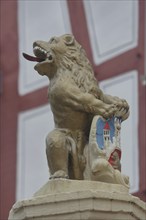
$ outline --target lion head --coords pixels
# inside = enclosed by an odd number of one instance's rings
[[[74,81],[81,91],[91,93],[95,95],[93,96],[99,97],[101,93],[101,91],[97,85],[97,82],[94,76],[93,70],[84,50],[80,44],[76,41],[73,35],[69,34],[66,34],[59,37],[52,37],[48,42],[42,41],[37,41],[33,43],[33,50],[35,57],[30,56],[26,54],[24,54],[25,58],[29,60],[38,62],[35,66],[34,68],[39,74],[49,76],[47,77],[51,80],[56,74],[57,73],[62,74],[60,73],[66,72]]]

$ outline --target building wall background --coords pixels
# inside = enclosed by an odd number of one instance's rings
[[[145,38],[144,33],[145,22],[144,11],[144,1],[140,0],[134,1],[74,1],[70,0],[64,1],[32,1],[28,0],[22,1],[12,1],[6,0],[1,2],[1,68],[0,72],[1,86],[0,92],[1,104],[0,112],[1,120],[1,143],[0,162],[1,176],[0,180],[1,200],[1,219],[7,219],[8,213],[12,205],[17,200],[31,197],[35,191],[47,181],[49,177],[47,162],[45,156],[45,135],[54,128],[53,117],[48,104],[47,95],[47,88],[48,82],[47,78],[40,77],[33,69],[33,65],[22,58],[22,52],[32,53],[32,42],[38,39],[47,40],[52,36],[67,33],[73,33],[77,40],[83,45],[94,68],[96,77],[99,81],[101,87],[106,93],[126,98],[130,105],[131,111],[131,115],[129,119],[123,123],[122,145],[123,149],[122,164],[123,172],[130,176],[131,186],[131,192],[146,201],[146,177],[144,170],[146,164],[145,153],[146,142],[145,140],[146,122],[145,117],[146,113],[145,100],[145,85],[142,79],[146,70],[144,67],[144,58],[145,54],[144,47]]]

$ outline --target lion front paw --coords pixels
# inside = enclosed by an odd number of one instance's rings
[[[116,104],[106,104],[104,105],[104,109],[102,115],[102,116],[107,119],[108,118],[110,118],[115,115],[115,114],[118,110],[118,108]]]

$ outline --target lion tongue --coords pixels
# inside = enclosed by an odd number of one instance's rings
[[[43,59],[38,57],[34,57],[29,55],[25,53],[22,53],[24,58],[30,61],[39,62],[41,62],[45,60]]]

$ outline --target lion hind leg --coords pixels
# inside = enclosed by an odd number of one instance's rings
[[[50,175],[50,179],[59,178],[68,178],[68,157],[69,151],[66,145],[66,137],[65,132],[62,131],[58,129],[55,129],[55,130],[48,134],[48,135],[46,139],[46,151],[48,164],[51,176]]]

